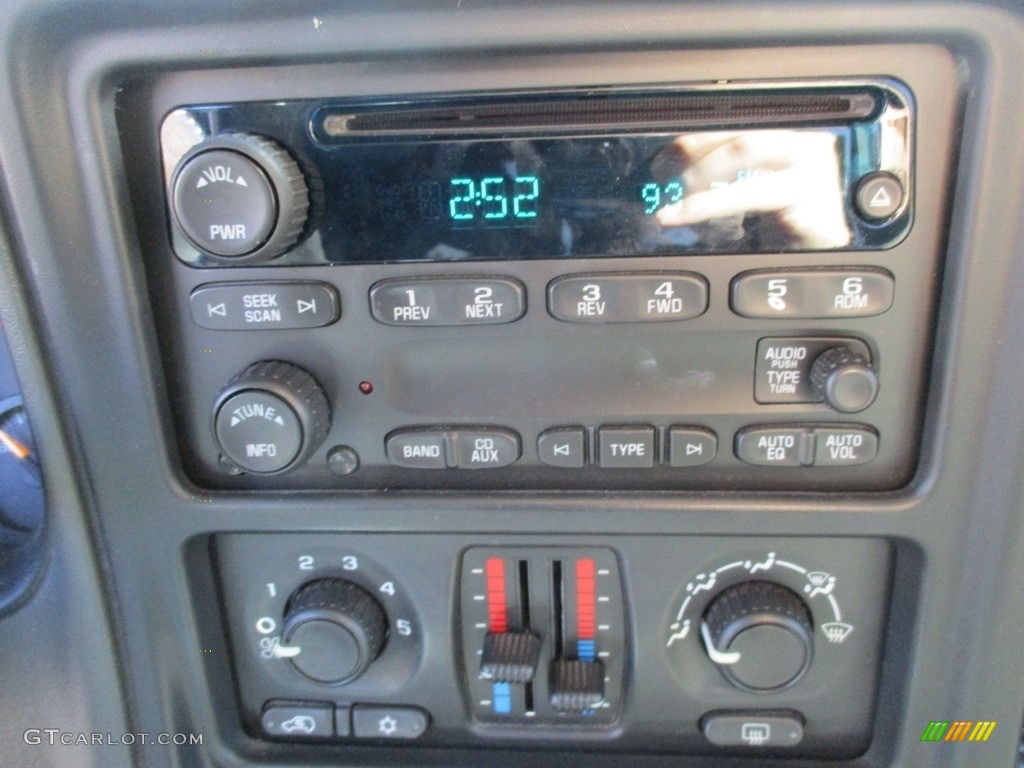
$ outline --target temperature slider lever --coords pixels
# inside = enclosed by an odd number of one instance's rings
[[[538,667],[541,648],[541,640],[537,635],[527,631],[511,631],[500,633],[489,632],[485,637],[479,677],[485,680],[516,684],[525,684],[533,680]]]

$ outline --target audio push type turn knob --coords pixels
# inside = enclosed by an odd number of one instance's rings
[[[306,221],[309,206],[307,185],[297,163],[283,148],[266,138],[247,133],[229,133],[211,137],[188,152],[178,164],[171,186],[171,205],[175,219],[186,237],[199,251],[235,262],[254,263],[271,259],[285,252],[298,240]]]
[[[350,682],[361,676],[380,654],[386,642],[388,621],[384,609],[367,591],[353,583],[339,578],[324,578],[304,584],[291,597],[286,608],[282,638],[284,643],[283,653],[304,676],[316,682],[328,684],[342,684]]]
[[[757,581],[738,584],[727,589],[717,596],[704,613],[701,630],[706,652],[731,683],[740,689],[764,692],[783,689],[796,682],[809,669],[813,651],[813,626],[809,610],[802,598],[789,589],[773,582]]]
[[[213,408],[213,426],[216,439],[224,456],[242,470],[255,474],[273,474],[291,469],[305,461],[326,438],[330,425],[330,407],[325,393],[311,374],[295,365],[279,361],[264,361],[253,364],[232,379],[219,395]]]
[[[867,358],[843,346],[829,349],[822,353],[815,359],[810,371],[810,381],[817,392],[831,408],[844,413],[852,413],[862,411],[873,403],[878,393],[879,386],[878,377]]]

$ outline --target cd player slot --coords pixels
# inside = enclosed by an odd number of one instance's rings
[[[676,129],[683,126],[774,124],[781,125],[869,119],[879,108],[882,96],[871,88],[846,91],[764,91],[648,93],[594,92],[462,101],[441,105],[431,102],[412,103],[396,108],[392,106],[360,105],[323,108],[318,121],[328,138],[499,133],[540,128],[589,132],[632,127]]]

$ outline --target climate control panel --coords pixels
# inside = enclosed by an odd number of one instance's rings
[[[271,741],[383,742],[400,740],[419,745],[544,745],[553,739],[613,749],[686,753],[851,757],[870,744],[888,604],[892,546],[881,539],[778,538],[689,536],[593,536],[584,541],[556,536],[488,536],[485,542],[465,534],[306,534],[225,534],[214,537],[212,549],[224,599],[222,614],[231,642],[243,726],[254,737]],[[208,585],[194,584],[197,593],[213,594]]]

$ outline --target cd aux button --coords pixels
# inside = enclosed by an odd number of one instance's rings
[[[251,283],[213,283],[199,286],[190,294],[190,306],[194,322],[201,327],[214,330],[298,329],[320,327],[332,324],[340,318],[340,302],[335,288],[329,284],[316,282],[255,282]]]
[[[731,307],[736,314],[751,318],[811,318],[864,317],[882,314],[892,306],[894,294],[894,279],[890,273],[882,269],[866,268],[832,269],[745,272],[734,278],[731,287]]]
[[[508,430],[456,430],[450,433],[456,447],[457,465],[460,469],[484,469],[505,467],[517,461],[520,455],[520,442],[517,434]]]
[[[525,290],[522,284],[510,278],[472,277],[383,280],[375,284],[370,289],[371,314],[379,322],[390,325],[446,326],[467,325],[488,325],[510,323],[520,318],[525,310]]]
[[[677,321],[690,319],[704,314],[708,305],[708,285],[702,276],[692,273],[639,273],[635,274],[583,274],[558,277],[547,286],[548,312],[558,320],[582,323],[624,323]]]

